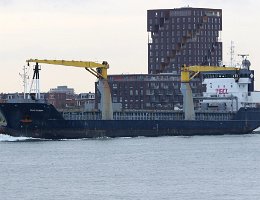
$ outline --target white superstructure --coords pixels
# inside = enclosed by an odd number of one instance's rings
[[[249,66],[243,67],[243,64],[238,73],[221,72],[217,73],[205,74],[203,82],[206,86],[206,92],[203,93],[203,97],[205,97],[202,102],[202,108],[207,109],[213,108],[215,107],[219,109],[219,107],[226,110],[235,111],[242,107],[255,107],[260,106],[260,91],[252,91],[254,82],[254,78],[253,71],[249,70]]]
[[[251,92],[248,91],[248,86],[251,82],[250,78],[241,78],[236,82],[234,78],[207,78],[202,82],[207,85],[206,86],[206,92],[203,93],[203,97],[222,97],[222,98],[216,101],[216,99],[212,99],[212,100],[207,99],[203,100],[203,103],[209,103],[213,104],[215,102],[219,102],[226,103],[227,109],[232,110],[247,106],[254,107],[258,104],[260,105],[260,92],[255,91]],[[238,108],[235,108],[235,104],[237,104]]]

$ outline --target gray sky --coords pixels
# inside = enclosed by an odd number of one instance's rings
[[[258,37],[260,33],[259,21],[260,17],[260,1],[254,0],[238,0],[135,0],[64,0],[0,0],[0,92],[19,92],[23,91],[22,80],[19,75],[28,58],[73,60],[108,61],[110,65],[109,74],[134,73],[147,73],[147,46],[146,13],[148,9],[171,8],[178,8],[183,6],[217,8],[223,9],[223,24],[222,39],[224,50],[224,62],[228,64],[231,39],[235,42],[235,53],[245,53],[250,54],[250,60],[256,75],[256,89],[260,90],[260,56],[256,53],[260,52],[260,41]],[[76,92],[83,92],[94,91],[94,77],[83,69],[59,66],[42,65],[41,76],[41,90],[46,91],[58,85],[67,85],[76,89]]]

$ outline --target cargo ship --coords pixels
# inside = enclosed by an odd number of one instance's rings
[[[85,138],[114,137],[129,137],[146,136],[150,137],[163,136],[181,136],[204,135],[243,134],[248,134],[260,126],[260,106],[258,105],[260,94],[251,90],[254,78],[249,66],[245,66],[240,68],[204,66],[182,66],[181,71],[181,89],[183,96],[183,109],[179,110],[158,110],[154,111],[150,110],[135,110],[113,111],[109,87],[107,81],[107,74],[106,70],[108,66],[106,62],[99,65],[87,62],[70,61],[36,60],[29,60],[29,62],[36,62],[34,73],[35,78],[39,77],[38,63],[56,64],[83,67],[89,70],[89,68],[97,68],[93,73],[99,78],[99,89],[101,92],[101,111],[91,112],[66,113],[57,111],[53,105],[38,100],[34,98],[28,99],[24,102],[20,103],[0,103],[0,133],[15,136],[21,136],[37,138],[54,139],[74,139]],[[207,89],[202,98],[200,108],[195,110],[193,103],[193,97],[189,83],[191,79],[199,74],[202,74]]]
[[[242,134],[246,134],[250,133],[255,129],[260,126],[260,109],[252,108],[240,108],[239,111],[231,113],[227,112],[197,112],[195,120],[184,120],[183,112],[173,112],[167,113],[163,112],[153,116],[148,117],[146,112],[145,118],[107,120],[98,119],[88,120],[66,120],[52,105],[43,103],[7,103],[3,104],[0,104],[0,108],[2,115],[1,133],[13,136],[21,136],[37,138],[54,139],[70,139],[87,138],[110,137],[128,137],[147,136],[151,137],[162,136],[181,136],[204,135]],[[161,115],[162,118],[167,115],[167,119],[155,119]],[[138,112],[139,116],[145,113]],[[129,117],[133,113],[128,113]]]

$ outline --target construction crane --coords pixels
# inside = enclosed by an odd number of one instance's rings
[[[102,62],[102,64],[90,61],[80,61],[52,60],[47,60],[31,59],[25,60],[28,64],[32,62],[36,63],[34,70],[34,74],[32,78],[36,80],[36,87],[38,87],[36,95],[36,98],[39,98],[39,72],[40,68],[39,67],[39,63],[67,66],[84,68],[92,74],[98,78],[98,88],[101,94],[101,105],[102,119],[105,120],[112,120],[113,118],[112,102],[111,97],[111,93],[107,78],[107,69],[109,68],[109,64],[105,61]]]
[[[237,71],[240,69],[238,68],[233,67],[215,66],[189,66],[183,65],[181,68],[181,91],[183,95],[183,107],[185,118],[185,120],[195,120],[195,114],[194,105],[191,87],[190,86],[190,81],[195,77],[201,72],[208,72],[227,71]]]

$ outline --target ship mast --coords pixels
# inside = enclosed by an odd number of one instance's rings
[[[246,58],[250,55],[248,54],[238,54],[238,57],[239,55],[242,59],[242,63],[241,68],[244,69],[248,69],[249,70],[251,65],[250,61]]]
[[[235,46],[234,45],[234,41],[231,41],[230,54],[230,66],[233,67],[234,61],[234,56],[235,50],[234,52]]]
[[[39,100],[40,98],[40,90],[39,75],[39,71],[41,70],[39,65],[40,64],[36,63],[33,70],[34,70],[33,76],[30,88],[30,92],[30,96],[32,100]],[[32,94],[31,93],[33,91],[35,92],[35,96]],[[34,85],[34,90],[33,88]],[[28,64],[29,66],[29,63]]]
[[[23,68],[23,74],[19,73],[19,75],[23,78],[23,82],[24,94],[24,99],[26,99],[27,89],[27,81],[29,78],[28,74],[27,69],[24,65]]]

